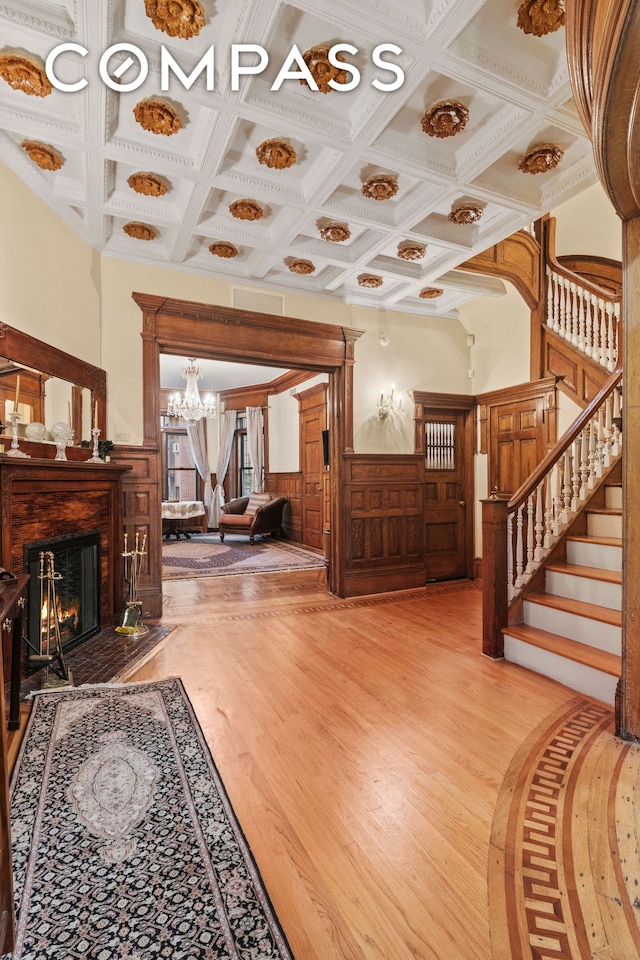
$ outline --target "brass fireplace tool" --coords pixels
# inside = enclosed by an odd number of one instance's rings
[[[138,585],[142,559],[146,554],[145,550],[147,537],[145,533],[140,546],[140,535],[136,532],[135,549],[128,550],[128,535],[124,533],[124,551],[122,555],[124,559],[124,578],[128,585],[128,594],[121,625],[115,628],[116,632],[135,638],[143,636],[148,633],[148,629],[142,622],[142,605],[138,595]]]
[[[47,551],[39,553],[40,565],[40,609],[43,620],[41,627],[41,644],[42,660],[48,660],[42,684],[43,688],[73,685],[72,675],[64,660],[60,630],[56,582],[64,578],[54,569],[54,552]]]

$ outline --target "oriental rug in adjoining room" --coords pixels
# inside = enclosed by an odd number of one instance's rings
[[[11,798],[17,938],[12,960],[146,960],[153,957],[179,960],[294,960],[181,682],[176,678],[151,683],[90,686],[37,694],[11,785]]]
[[[223,543],[210,535],[195,536],[190,540],[175,542],[164,541],[162,546],[163,580],[184,579],[195,577],[225,576],[246,573],[260,573],[323,568],[325,564],[322,556],[286,541],[272,538],[259,539],[252,545],[246,537],[228,535]]]

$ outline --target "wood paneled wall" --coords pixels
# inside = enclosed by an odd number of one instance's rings
[[[131,446],[126,447],[118,446],[111,451],[112,461],[132,467],[123,482],[123,501],[124,531],[128,536],[129,547],[135,543],[137,533],[140,544],[146,534],[147,540],[147,555],[143,559],[139,582],[139,597],[142,603],[143,616],[154,618],[162,615],[162,533],[161,510],[162,491],[159,470],[160,460],[157,449]],[[123,545],[118,547],[121,554]]]
[[[294,472],[284,472],[276,473],[270,472],[265,475],[265,490],[287,498],[288,502],[283,513],[283,530],[287,539],[297,542],[302,542],[301,486],[302,476],[298,470]]]
[[[362,455],[350,454],[345,456],[344,539],[342,546],[344,553],[344,579],[342,596],[348,597],[425,585],[424,540],[424,458],[420,455]]]

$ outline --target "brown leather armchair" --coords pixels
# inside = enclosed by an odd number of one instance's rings
[[[256,535],[274,534],[279,536],[281,531],[283,509],[288,499],[267,493],[261,494],[253,494],[249,497],[235,498],[222,506],[219,522],[219,533],[221,542],[224,542],[225,533],[247,535],[253,544]]]

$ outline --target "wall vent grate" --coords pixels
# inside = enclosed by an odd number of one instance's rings
[[[241,288],[233,288],[233,307],[242,310],[265,313],[280,316],[284,316],[284,298],[279,295],[267,294],[253,291]]]

